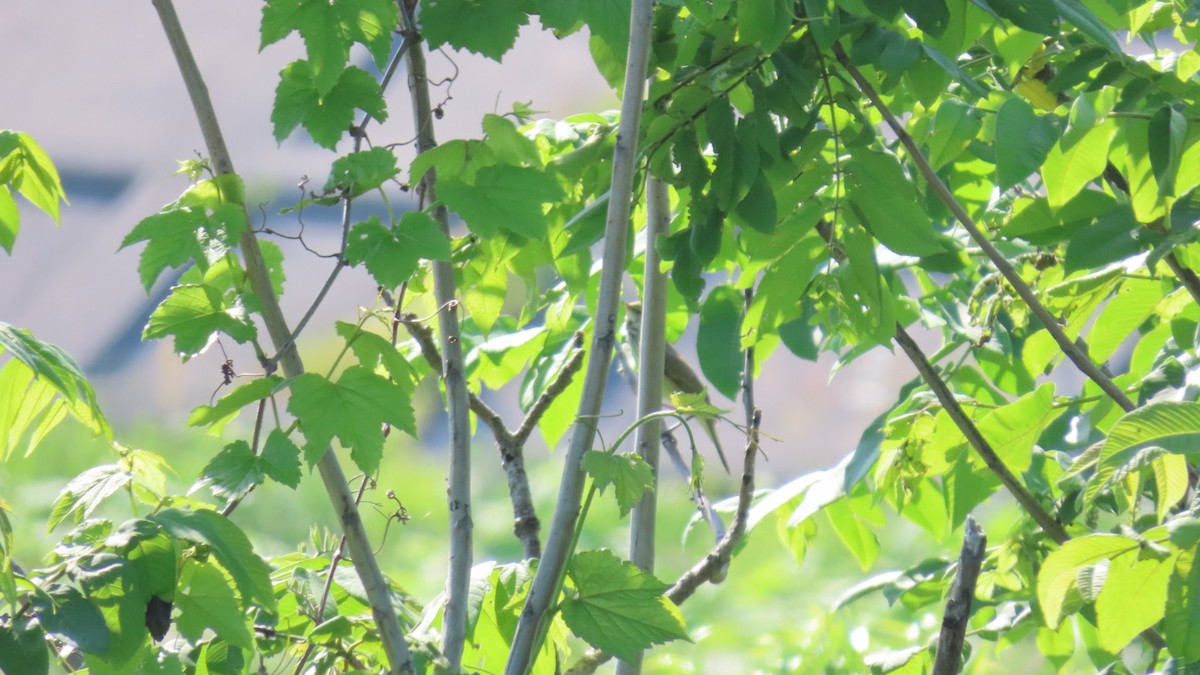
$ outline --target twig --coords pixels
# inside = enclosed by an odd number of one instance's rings
[[[852,63],[840,45],[834,44],[833,50],[841,65],[854,80],[881,115],[889,127],[908,151],[909,156],[935,194],[947,207],[996,268],[1004,277],[1047,330],[1062,351],[1088,378],[1092,380],[1124,410],[1129,411],[1136,407],[1120,387],[1102,372],[1066,333],[1058,321],[1038,299],[1030,287],[996,247],[986,237],[933,169],[903,125],[882,100],[872,85]]]
[[[1069,536],[1063,527],[1037,500],[1004,463],[960,405],[944,380],[928,360],[926,356],[904,328],[897,323],[895,341],[902,349],[917,369],[919,374],[932,391],[967,441],[988,467],[1021,505],[1034,519],[1047,535],[1060,544],[1068,540]]]
[[[374,555],[341,466],[335,454],[327,450],[317,463],[325,488],[342,524],[355,568],[362,582],[393,674],[412,674],[414,670],[409,650],[391,599],[390,589]],[[215,171],[219,175],[234,174],[234,169],[202,77],[190,49],[171,0],[153,0],[190,97]],[[264,323],[277,349],[288,341],[290,333],[274,292],[255,233],[248,230],[239,239],[252,289],[261,302]],[[303,364],[293,344],[279,351],[282,368],[288,377],[296,377],[304,372]]]
[[[557,600],[577,526],[584,484],[583,457],[593,444],[611,362],[616,330],[616,319],[630,226],[631,197],[634,191],[634,176],[648,65],[654,0],[634,0],[631,9],[631,31],[627,54],[621,114],[613,155],[613,169],[606,223],[604,247],[592,341],[575,427],[566,453],[556,506],[543,553],[517,624],[505,673],[509,675],[524,675],[530,671],[548,626],[548,610]]]
[[[667,277],[661,268],[659,251],[654,244],[658,237],[668,232],[670,219],[669,197],[666,184],[659,178],[647,177],[645,185],[646,209],[643,297],[643,308],[639,330],[639,365],[637,397],[637,418],[647,417],[661,408],[665,373],[665,320],[667,304]],[[630,561],[645,571],[653,573],[655,557],[655,540],[661,442],[663,424],[661,418],[654,417],[636,428],[634,447],[652,471],[651,484],[632,510],[630,524]],[[634,659],[617,663],[616,675],[636,675],[642,671],[642,653],[638,652]]]
[[[949,593],[937,647],[933,675],[956,675],[960,672],[961,659],[971,606],[979,573],[986,553],[986,536],[971,516],[967,516],[964,530],[964,539],[960,555],[957,574]]]
[[[433,261],[434,297],[446,310],[439,313],[443,378],[446,393],[450,436],[450,457],[447,495],[450,519],[450,546],[445,609],[443,615],[442,650],[449,672],[459,672],[466,639],[471,570],[473,561],[473,524],[471,510],[470,434],[469,401],[459,323],[457,295],[453,263],[449,261]],[[418,155],[436,148],[424,49],[414,20],[415,0],[397,0],[403,35],[412,46],[407,53],[409,76],[408,83],[417,133]],[[435,202],[436,171],[429,170],[422,178],[416,189],[422,201]],[[444,206],[436,206],[433,215],[443,233],[449,237],[448,213]]]
[[[754,409],[752,418],[747,427],[747,443],[744,455],[743,471],[736,512],[732,526],[706,556],[683,574],[676,581],[663,595],[676,605],[683,605],[703,583],[719,580],[722,570],[727,569],[734,549],[744,534],[754,492],[756,459],[759,452],[758,437],[761,424],[761,412]],[[584,675],[592,672],[612,658],[611,654],[595,649],[590,649],[567,671],[567,675]]]

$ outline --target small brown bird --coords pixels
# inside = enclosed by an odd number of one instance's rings
[[[665,346],[664,381],[664,397],[669,398],[672,393],[679,392],[687,394],[704,394],[704,403],[709,403],[708,387],[678,351],[668,342]],[[640,339],[640,328],[642,313],[642,306],[640,302],[628,302],[625,324],[631,345],[636,353]],[[707,434],[715,447],[721,463],[728,474],[730,469],[717,435],[715,418],[706,417],[701,419]]]

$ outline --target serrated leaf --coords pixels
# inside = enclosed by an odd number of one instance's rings
[[[0,670],[10,675],[44,675],[49,672],[50,655],[43,628],[33,617],[21,617],[0,630]]]
[[[1029,468],[1034,444],[1046,426],[1058,413],[1052,406],[1055,388],[1053,383],[1048,382],[1014,402],[995,409],[978,423],[979,429],[1004,463],[1014,474],[1021,475]]]
[[[94,390],[78,364],[69,354],[56,345],[41,341],[28,330],[19,329],[0,321],[0,350],[5,350],[33,371],[39,378],[50,382],[67,403],[72,414],[95,434],[112,438],[112,429],[99,407]]]
[[[370,74],[359,68],[351,66],[342,71],[337,82],[326,95],[321,95],[315,84],[309,63],[305,61],[294,61],[281,71],[271,118],[276,140],[281,143],[298,125],[303,125],[316,144],[331,150],[335,149],[338,142],[354,123],[354,109],[360,109],[381,123],[387,119],[386,106],[377,82]]]
[[[219,433],[227,423],[235,419],[245,406],[269,397],[281,389],[285,380],[276,376],[265,376],[238,387],[220,399],[215,405],[196,407],[188,418],[188,426],[210,426],[214,433]]]
[[[129,484],[132,479],[132,474],[119,465],[102,465],[87,470],[70,481],[55,500],[51,510],[47,531],[51,531],[67,517],[74,514],[78,521],[86,518],[106,499]]]
[[[1197,563],[1195,550],[1184,550],[1178,556],[1168,585],[1165,614],[1163,624],[1163,636],[1172,655],[1176,658],[1191,663],[1200,659],[1200,564]]]
[[[276,603],[271,584],[269,569],[265,561],[254,552],[253,547],[244,532],[230,520],[214,511],[202,510],[187,510],[170,508],[149,516],[149,520],[157,523],[171,536],[208,545],[219,563],[233,578],[241,596],[243,607],[249,609],[256,606],[270,613],[275,613]]]
[[[620,454],[593,450],[586,453],[582,462],[583,469],[594,479],[597,489],[603,492],[608,486],[613,486],[620,511],[621,517],[626,516],[647,492],[653,490],[654,480],[654,470],[637,454]]]
[[[1131,461],[1140,450],[1153,446],[1162,447],[1169,452],[1182,453],[1196,452],[1200,447],[1200,403],[1163,401],[1149,404],[1126,414],[1114,424],[1101,449],[1095,475],[1088,484],[1085,494],[1086,501],[1089,505],[1124,465]]]
[[[193,641],[198,641],[206,630],[211,630],[231,644],[248,649],[253,649],[254,640],[245,615],[225,577],[219,570],[211,565],[189,560],[184,565],[173,603],[180,610],[175,624],[181,634]]]
[[[381,426],[386,422],[412,435],[416,436],[415,419],[408,392],[402,387],[361,366],[354,366],[344,371],[336,383],[316,374],[303,374],[293,382],[288,408],[298,419],[306,440],[305,457],[311,467],[325,454],[334,437],[351,450],[351,457],[363,472],[372,473],[378,468],[384,439]]]
[[[60,202],[66,201],[60,178],[51,159],[32,137],[25,133],[13,131],[0,131],[0,185],[9,184],[31,203],[51,217],[57,225],[60,219]],[[11,238],[0,235],[0,244],[11,254],[12,240],[15,240],[16,231],[14,218]],[[12,201],[10,192],[8,201]],[[15,217],[15,205],[12,212]]]
[[[1059,15],[1054,3],[1043,0],[987,0],[990,7],[1000,16],[1010,21],[1018,27],[1039,35],[1046,35],[1053,34],[1056,29]]]
[[[999,108],[996,121],[996,157],[997,179],[1002,190],[1006,190],[1019,183],[1041,167],[1057,140],[1058,135],[1055,117],[1047,115],[1037,115],[1029,104],[1020,98],[1012,97]]]
[[[442,176],[438,183],[438,198],[462,217],[473,231],[485,237],[495,236],[502,228],[532,239],[544,239],[547,235],[547,225],[542,204],[555,202],[564,196],[555,178],[539,169],[506,165],[496,165],[480,169],[476,174],[474,184],[468,184],[453,176]]]
[[[545,27],[553,29],[559,37],[570,34],[586,24],[591,34],[603,42],[614,51],[623,65],[629,39],[630,31],[631,0],[536,0],[537,13],[541,22]]]
[[[1106,580],[1095,603],[1099,641],[1102,648],[1109,653],[1117,654],[1141,632],[1154,626],[1165,615],[1168,583],[1175,564],[1175,555],[1162,560],[1148,559],[1137,561],[1131,566],[1114,564],[1110,566]]]
[[[109,637],[109,645],[104,657],[105,663],[119,668],[131,662],[146,643],[149,636],[145,623],[146,606],[150,596],[140,566],[128,560],[109,553],[99,553],[85,558],[71,567],[71,575],[79,584],[89,602],[101,612]]]
[[[1170,509],[1180,502],[1186,495],[1189,485],[1187,460],[1183,455],[1167,454],[1155,458],[1151,464],[1156,486],[1156,512],[1159,522],[1164,521]]]
[[[395,288],[412,277],[417,271],[421,259],[450,260],[450,248],[449,241],[436,222],[423,212],[410,211],[404,214],[394,228],[386,228],[376,216],[354,226],[351,231],[346,251],[346,261],[353,266],[363,262],[378,283],[387,288]]]
[[[421,0],[422,10],[419,16],[423,35],[432,50],[446,43],[457,49],[465,49],[498,61],[513,47],[521,26],[528,24],[528,16],[520,3],[509,0]]]
[[[350,153],[334,161],[324,187],[325,193],[344,192],[352,198],[374,189],[400,173],[396,157],[387,147],[376,147],[365,151]]]
[[[744,304],[742,294],[728,286],[721,286],[714,289],[705,300],[701,308],[699,326],[696,345],[701,369],[707,379],[717,390],[730,399],[735,398],[741,383],[744,366],[744,357],[741,347],[742,308]]]
[[[536,142],[522,133],[512,121],[506,117],[494,114],[484,114],[482,128],[486,135],[484,145],[493,153],[500,163],[514,164],[541,165],[542,161]],[[561,162],[555,165],[561,167]]]
[[[1060,139],[1049,152],[1042,166],[1042,176],[1051,210],[1058,210],[1078,195],[1087,185],[1104,171],[1108,161],[1108,150],[1117,128],[1109,121],[1094,127],[1066,149]]]
[[[325,96],[336,83],[346,64],[351,44],[358,42],[369,48],[377,65],[381,67],[386,60],[391,42],[391,33],[398,23],[397,6],[385,0],[343,0],[333,3],[322,0],[271,0],[263,5],[260,50],[282,39],[294,31],[298,31],[303,39],[319,93]]]
[[[25,453],[26,457],[32,453],[38,441],[66,415],[65,405],[52,405],[57,392],[48,380],[35,378],[33,371],[21,361],[13,358],[0,369],[0,462],[6,461],[32,428],[32,437]]]
[[[273,480],[294,489],[298,486],[301,479],[301,471],[300,450],[281,429],[273,429],[267,438],[260,459],[260,465],[264,473]]]
[[[1037,590],[1039,604],[1047,625],[1051,628],[1056,628],[1061,620],[1063,603],[1068,593],[1075,584],[1077,574],[1080,568],[1098,563],[1128,552],[1138,550],[1140,546],[1136,540],[1121,536],[1106,534],[1094,534],[1069,540],[1047,557],[1038,575]]]
[[[950,21],[950,13],[945,0],[902,0],[902,5],[906,14],[914,20],[922,31],[936,38],[944,33]]]
[[[104,617],[96,606],[92,604],[76,589],[66,586],[55,586],[47,592],[35,594],[30,598],[32,609],[47,632],[87,653],[103,656],[107,653],[109,645],[109,634],[105,627]]]
[[[912,184],[905,176],[898,161],[893,155],[864,148],[851,149],[852,159],[846,164],[848,197],[856,213],[862,217],[863,223],[882,244],[899,254],[920,256],[938,253],[948,250],[942,238],[932,227],[932,220],[921,207]]]
[[[158,213],[141,220],[122,242],[121,249],[143,240],[149,242],[139,258],[138,273],[144,287],[148,292],[163,270],[167,268],[179,268],[192,261],[204,258],[204,250],[195,233],[206,216],[202,211],[186,208],[180,208]]]
[[[239,440],[225,446],[204,468],[201,473],[201,484],[208,484],[216,497],[231,500],[241,498],[263,481],[263,473],[255,455],[246,441]]]
[[[956,159],[975,138],[982,126],[982,122],[973,114],[970,106],[953,99],[942,101],[934,117],[932,134],[926,143],[929,148],[929,162],[936,171]]]
[[[1180,166],[1180,162],[1187,136],[1187,119],[1172,106],[1164,105],[1151,117],[1148,127],[1148,142],[1149,158],[1158,188],[1160,197],[1175,197],[1175,182]]]
[[[249,320],[244,309],[237,305],[230,305],[221,291],[210,286],[190,284],[175,287],[170,294],[153,312],[143,332],[143,340],[149,340],[172,336],[176,353],[186,360],[202,352],[216,336],[221,331],[240,343],[252,340],[257,334],[254,324]]]
[[[639,652],[653,645],[677,639],[689,640],[683,618],[677,607],[662,595],[668,586],[632,563],[620,560],[609,551],[585,551],[575,555],[570,564],[568,573],[576,591],[561,602],[562,616],[570,630],[594,647],[611,653],[622,659],[630,660]]]
[[[20,228],[20,214],[15,201],[7,185],[0,185],[0,248],[11,254],[17,236]]]

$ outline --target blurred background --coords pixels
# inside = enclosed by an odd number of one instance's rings
[[[189,412],[214,396],[226,356],[217,348],[182,364],[166,342],[142,343],[139,337],[147,318],[170,284],[165,277],[148,297],[136,277],[138,247],[118,251],[121,240],[137,222],[176,198],[188,185],[176,162],[198,157],[204,144],[156,15],[148,2],[7,2],[0,23],[0,57],[9,65],[0,99],[0,127],[29,133],[46,149],[60,171],[70,203],[63,211],[61,227],[22,203],[22,227],[13,255],[0,259],[0,319],[67,349],[88,372],[121,442],[164,455],[179,473],[171,479],[185,490],[220,446],[244,434],[248,426],[230,425],[223,440],[183,426]],[[865,575],[829,531],[811,549],[802,569],[768,527],[762,527],[742,553],[725,589],[702,591],[686,609],[697,645],[674,645],[655,657],[662,672],[743,672],[739,659],[777,665],[772,672],[811,672],[821,653],[859,652],[929,634],[934,617],[876,616],[868,631],[855,609],[831,618],[826,614],[831,600]],[[237,170],[246,181],[256,225],[294,234],[298,218],[277,212],[298,199],[300,182],[321,186],[336,155],[314,145],[301,130],[277,146],[269,119],[279,69],[303,53],[295,36],[258,53],[260,4],[238,0],[181,0],[177,7],[216,107]],[[901,384],[914,375],[907,362],[879,349],[831,377],[830,362],[806,363],[781,350],[767,363],[756,389],[768,440],[759,485],[773,488],[807,471],[830,467],[852,451],[865,425],[891,405]],[[559,41],[536,25],[527,27],[502,65],[464,52],[430,55],[431,81],[443,80],[433,96],[446,113],[437,126],[438,139],[478,138],[481,114],[508,112],[520,101],[549,119],[617,107],[616,98],[592,66],[585,33]],[[440,397],[429,387],[416,405],[422,440],[392,435],[379,488],[395,488],[412,520],[404,527],[389,519],[395,504],[367,508],[367,523],[385,544],[385,571],[425,601],[439,592],[445,561],[426,552],[444,548],[445,510]],[[43,524],[54,496],[78,471],[115,459],[111,451],[68,422],[34,456],[0,465],[0,494],[17,509],[18,559],[33,567],[61,533],[45,534]],[[235,515],[265,555],[280,554],[308,541],[310,528],[335,525],[317,480],[306,480],[296,495],[277,485],[264,486]],[[355,319],[359,306],[373,304],[377,291],[367,275],[347,269],[299,344],[313,370],[332,359],[334,319]],[[684,544],[682,534],[692,511],[685,479],[672,473],[664,484],[662,577],[669,579],[701,556],[712,536],[698,528]],[[477,560],[519,557],[507,500],[497,472],[480,471],[476,480]],[[291,241],[277,238],[287,256],[284,310],[293,322],[306,310],[332,266]],[[403,67],[386,93],[391,117],[368,133],[374,144],[404,143],[414,137]],[[908,526],[880,528],[884,553],[873,568],[904,566],[939,544]],[[526,451],[544,521],[554,496],[561,457],[535,438]],[[321,252],[335,253],[339,235],[336,209],[326,214],[304,212],[306,242]],[[605,508],[589,526],[590,545],[608,544],[623,551],[625,535],[614,509]],[[635,408],[623,379],[614,377],[607,407],[614,413]],[[224,346],[238,373],[258,370],[251,353],[227,341]],[[486,395],[517,426],[515,391]],[[733,494],[735,482],[711,470],[709,489],[715,500]],[[736,429],[723,425],[722,443],[733,458],[744,442]],[[481,468],[494,448],[484,426],[477,439]],[[695,363],[694,328],[677,345]],[[875,597],[867,613],[879,614],[883,602]],[[716,394],[717,405],[741,410]],[[363,215],[380,205],[358,203]]]

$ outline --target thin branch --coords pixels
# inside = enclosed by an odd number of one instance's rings
[[[951,588],[947,602],[937,646],[933,675],[957,675],[960,670],[962,653],[977,580],[986,552],[986,536],[972,517],[968,516],[964,527],[964,539],[960,555],[957,574]]]
[[[666,334],[665,327],[668,278],[661,268],[659,251],[655,243],[658,237],[668,233],[670,221],[669,195],[667,185],[659,178],[647,177],[645,186],[646,210],[643,297],[643,310],[641,314],[637,403],[637,418],[647,417],[661,408],[664,380]],[[651,484],[632,510],[630,522],[630,561],[651,574],[654,570],[656,522],[662,428],[662,419],[655,417],[638,426],[635,435],[635,449],[652,470]],[[642,671],[642,654],[640,651],[633,660],[617,663],[616,675],[635,675]]]
[[[1038,299],[1031,288],[1001,253],[982,232],[931,166],[903,125],[882,100],[873,86],[852,63],[840,45],[834,44],[833,50],[841,65],[854,80],[907,150],[910,157],[934,193],[947,207],[996,268],[1004,277],[1047,330],[1062,351],[1088,378],[1092,380],[1121,407],[1128,412],[1136,407],[1123,391],[1092,362],[1085,350],[1076,345],[1076,341],[1068,336],[1060,323]]]
[[[897,324],[895,340],[917,369],[921,377],[930,388],[969,444],[1026,511],[1052,539],[1061,544],[1070,538],[1063,526],[1041,505],[1004,463],[960,405],[944,380],[932,365],[919,347],[903,327]]]
[[[335,454],[327,450],[317,463],[325,488],[342,524],[355,568],[363,584],[390,665],[389,674],[414,674],[410,653],[393,605],[389,586],[378,565],[344,474]],[[193,105],[215,172],[219,175],[235,173],[208,93],[171,0],[153,0]],[[290,333],[274,292],[256,235],[248,229],[241,237],[240,244],[252,289],[261,302],[264,323],[277,349],[287,343]],[[279,350],[281,365],[286,376],[295,378],[305,371],[295,345]]]
[[[540,521],[537,516],[524,463],[524,446],[532,430],[553,401],[565,391],[583,364],[582,334],[576,334],[574,352],[548,385],[529,411],[516,432],[509,431],[500,415],[473,392],[469,392],[469,405],[479,419],[492,430],[506,474],[514,513],[514,534],[522,543],[525,559],[540,558]],[[411,314],[399,315],[399,321],[416,340],[423,356],[437,374],[441,374],[440,359],[431,329]]]
[[[451,538],[445,609],[443,615],[442,650],[449,672],[459,672],[466,639],[471,570],[473,561],[473,524],[471,510],[470,433],[469,400],[459,322],[457,295],[453,263],[449,261],[433,261],[434,292],[437,303],[445,309],[439,313],[443,380],[446,392],[450,438],[448,493]],[[407,52],[409,75],[408,84],[417,132],[417,154],[427,153],[436,147],[424,49],[414,20],[415,0],[397,0],[404,39],[412,45]],[[421,200],[435,204],[436,171],[430,170],[424,175],[417,187]],[[445,206],[435,206],[433,215],[444,235],[450,235],[448,214]]]
[[[583,456],[592,446],[600,413],[615,341],[617,309],[625,263],[625,251],[630,229],[631,197],[634,191],[634,177],[648,65],[654,5],[653,0],[634,0],[631,7],[630,38],[627,54],[621,114],[613,155],[613,170],[606,223],[604,247],[592,341],[575,427],[568,446],[555,510],[541,559],[516,628],[509,659],[505,669],[506,675],[524,675],[530,671],[549,624],[549,610],[557,601],[578,522],[584,485]]]
[[[677,580],[663,595],[676,605],[683,605],[704,583],[720,581],[729,565],[733,550],[744,535],[754,491],[756,459],[759,453],[758,437],[761,424],[761,412],[754,409],[752,418],[747,426],[747,444],[745,448],[743,470],[737,508],[732,526],[706,556],[683,574]],[[595,649],[590,649],[567,671],[567,675],[584,675],[592,672],[612,658],[611,654]]]

